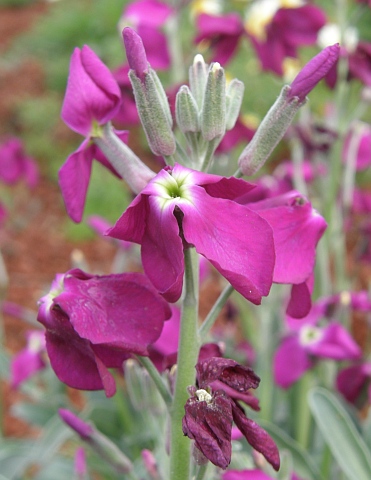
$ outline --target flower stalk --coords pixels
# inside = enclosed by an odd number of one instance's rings
[[[176,379],[173,404],[171,414],[171,429],[170,478],[174,480],[189,480],[190,476],[190,468],[191,442],[183,435],[182,428],[182,419],[184,415],[184,406],[188,398],[187,387],[195,383],[195,367],[199,353],[200,343],[199,336],[197,331],[198,317],[198,259],[196,251],[191,248],[185,250],[184,296],[182,310]]]

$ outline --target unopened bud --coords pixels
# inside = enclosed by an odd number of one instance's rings
[[[203,108],[202,107],[205,89],[206,84],[207,80],[207,66],[201,54],[197,54],[194,59],[193,64],[189,70],[189,77],[190,89],[195,99],[199,109]]]
[[[72,412],[66,409],[59,409],[59,414],[62,420],[69,426],[99,455],[119,473],[122,474],[129,473],[132,469],[132,463],[120,449],[111,440],[96,429],[91,425],[83,421]]]
[[[200,127],[199,116],[198,108],[195,100],[191,92],[187,86],[182,86],[179,90],[176,97],[176,118],[178,126],[183,133],[196,132],[200,131]]]
[[[243,151],[240,156],[238,161],[239,167],[244,175],[253,175],[262,167],[278,143],[282,138],[293,119],[296,113],[306,100],[300,101],[298,97],[289,98],[290,86],[284,86],[278,98],[266,115],[255,133],[251,141]]]
[[[201,127],[202,134],[205,140],[210,141],[224,135],[226,127],[226,82],[224,70],[219,63],[216,62],[211,65],[209,69],[202,108]]]
[[[226,130],[230,130],[234,127],[240,112],[245,87],[243,83],[237,79],[233,79],[229,84],[227,88],[226,95]]]
[[[171,155],[175,152],[176,146],[175,138],[172,129],[172,121],[170,109],[166,94],[154,70],[150,68],[147,74],[144,75],[144,80],[137,76],[134,70],[129,70],[129,77],[131,81],[134,93],[136,104],[141,122],[145,132],[149,146],[154,154],[167,156]]]
[[[147,59],[146,54],[141,37],[130,27],[125,27],[122,33],[128,62],[131,69],[134,70],[136,75],[142,80],[144,79],[144,74],[148,73],[149,65]]]
[[[317,85],[319,81],[325,77],[338,60],[340,52],[340,48],[339,43],[326,48],[310,60],[297,75],[290,86],[290,90],[288,95],[288,99],[298,97],[300,102],[304,101],[307,94],[311,92],[313,88]]]
[[[83,439],[86,440],[90,439],[94,431],[93,427],[87,423],[82,420],[72,412],[66,409],[59,409],[58,412],[62,420],[72,429]]]

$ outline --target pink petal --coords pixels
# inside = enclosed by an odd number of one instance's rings
[[[278,472],[280,465],[280,459],[278,449],[275,443],[266,431],[255,422],[245,416],[243,409],[232,402],[233,419],[235,423],[244,435],[249,444],[257,451],[261,453],[265,458],[273,467]]]
[[[337,388],[348,401],[352,403],[356,401],[358,397],[361,393],[363,388],[369,380],[371,376],[371,372],[370,368],[371,364],[361,364],[348,367],[340,371],[337,377],[336,382]]]
[[[273,477],[269,476],[260,470],[254,469],[252,470],[229,470],[222,474],[222,480],[274,480]]]
[[[195,245],[197,251],[208,259],[215,267],[232,285],[236,290],[253,303],[260,304],[262,296],[268,295],[271,286],[275,255],[272,232],[267,222],[258,215],[247,208],[228,200],[210,197],[203,189],[197,186],[191,186],[193,206],[182,204],[181,208],[184,214],[183,223],[184,236],[188,243]]]
[[[313,271],[315,260],[315,248],[327,225],[325,221],[312,207],[310,202],[297,192],[293,191],[280,196],[267,199],[253,204],[249,204],[249,208],[253,209],[271,225],[273,232],[276,255],[276,260],[273,281],[277,283],[299,284],[305,282]]]
[[[132,2],[125,8],[123,16],[136,26],[142,24],[146,24],[155,27],[161,27],[174,10],[169,5],[164,2],[161,2],[157,0],[139,0]]]
[[[322,330],[324,334],[320,341],[309,346],[308,347],[308,352],[319,357],[325,358],[329,358],[337,360],[348,360],[360,358],[362,353],[360,348],[345,328],[340,324],[336,322],[333,322]]]
[[[283,388],[288,388],[294,383],[311,367],[311,363],[305,350],[300,344],[297,336],[291,336],[283,339],[274,356],[273,363],[274,378],[277,385]]]
[[[84,141],[76,151],[69,156],[64,164],[59,171],[59,184],[61,189],[67,212],[71,219],[77,223],[81,222],[83,214],[91,173],[93,154],[94,150],[93,146],[88,147],[88,142]]]
[[[287,315],[296,319],[302,319],[308,315],[311,309],[312,304],[311,299],[311,292],[306,281],[302,283],[292,285],[291,291],[290,298],[286,311]]]
[[[166,304],[156,293],[151,285],[143,275],[134,273],[110,275],[80,280],[72,270],[64,280],[65,291],[53,300],[69,317],[70,321],[78,335],[97,345],[111,345],[118,349],[143,355],[147,354],[147,346],[157,340],[161,332],[164,320],[170,313]],[[149,310],[151,315],[147,323],[142,323]]]
[[[71,129],[84,136],[89,137],[93,122],[96,121],[101,125],[106,123],[114,117],[119,109],[120,101],[120,90],[111,72],[91,49],[85,45],[82,49],[76,48],[71,58],[70,69],[66,92],[62,108],[62,118]]]

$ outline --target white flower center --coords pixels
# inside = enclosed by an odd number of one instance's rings
[[[199,401],[204,401],[208,404],[211,403],[212,399],[212,397],[206,390],[202,389],[198,390],[195,393]]]
[[[301,330],[300,331],[299,337],[299,341],[302,346],[307,346],[318,342],[323,336],[323,332],[320,328],[312,326],[306,325],[308,326],[303,326]]]

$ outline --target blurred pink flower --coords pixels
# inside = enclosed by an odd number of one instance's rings
[[[25,153],[23,145],[20,139],[16,137],[11,137],[6,140],[0,146],[0,181],[8,185],[12,185],[24,179],[28,187],[33,188],[38,184],[39,178],[39,170],[36,161]]]
[[[26,347],[13,357],[11,361],[10,372],[11,386],[14,388],[18,388],[20,384],[27,380],[40,370],[44,369],[46,365],[44,360],[44,356],[46,351],[45,334],[43,331],[38,330],[35,330],[27,332],[27,343]]]
[[[121,28],[128,26],[132,27],[142,39],[148,61],[154,69],[161,70],[170,68],[171,61],[166,37],[162,30],[166,22],[173,12],[173,8],[166,3],[155,0],[138,0],[128,4],[125,8],[119,23]]]

